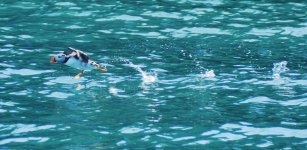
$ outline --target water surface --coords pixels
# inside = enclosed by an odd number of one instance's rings
[[[307,104],[306,43],[307,29],[305,1],[239,1],[217,0],[209,1],[187,0],[119,1],[60,1],[56,0],[40,1],[14,1],[4,0],[0,5],[0,149],[285,149],[307,149]],[[63,51],[68,47],[73,47],[85,51],[93,59],[107,67],[109,73],[101,73],[97,71],[88,72],[80,79],[72,78],[80,71],[62,65],[49,63],[50,56]]]

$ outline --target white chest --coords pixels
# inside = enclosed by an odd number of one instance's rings
[[[92,66],[87,63],[81,61],[73,57],[71,57],[65,64],[65,65],[81,70],[92,70],[93,68]]]

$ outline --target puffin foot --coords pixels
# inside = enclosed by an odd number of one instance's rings
[[[104,68],[99,67],[98,70],[101,72],[106,72],[108,71]]]
[[[82,71],[82,72],[76,75],[75,78],[77,78],[77,79],[84,75],[84,71]]]

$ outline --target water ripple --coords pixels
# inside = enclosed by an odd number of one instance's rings
[[[170,33],[173,37],[178,38],[184,38],[189,37],[196,36],[204,34],[218,34],[229,35],[230,33],[231,32],[221,30],[221,29],[216,28],[212,28],[196,27],[189,28],[185,27],[186,28],[176,29],[169,29],[160,30],[163,32]]]
[[[18,134],[23,133],[36,131],[41,130],[47,130],[53,128],[57,127],[55,126],[57,125],[51,125],[37,126],[33,124],[28,125],[22,124],[18,124],[14,127],[17,128],[10,133],[13,134]]]
[[[50,73],[56,71],[54,70],[40,70],[24,69],[14,69],[8,68],[2,71],[0,71],[0,73],[4,74],[5,75],[12,75],[17,74],[15,75],[29,76],[41,74],[46,73]]]
[[[211,137],[217,138],[223,141],[227,141],[240,140],[246,138],[246,136],[238,134],[228,133],[222,133],[218,134]]]
[[[48,97],[52,97],[61,99],[65,99],[69,97],[75,95],[73,94],[61,92],[53,92],[50,94],[46,96]]]
[[[144,130],[145,129],[134,127],[125,127],[121,129],[120,128],[120,132],[124,134],[131,134],[138,133]]]
[[[145,12],[141,15],[148,16],[162,18],[178,19],[189,20],[193,20],[197,19],[196,17],[192,16],[182,16],[182,14],[177,12],[169,13],[170,12],[165,12],[159,11],[161,12],[154,12],[149,11]]]
[[[260,97],[254,97],[243,101],[238,104],[242,104],[254,103],[263,104],[278,104],[284,106],[307,106],[307,98],[298,99],[288,100],[284,101],[271,99],[267,97],[263,96],[258,96]]]
[[[23,143],[32,141],[36,141],[40,143],[45,142],[49,140],[49,138],[45,137],[26,137],[24,138],[11,138],[5,139],[0,141],[0,145],[3,145],[13,143]]]
[[[247,136],[255,135],[268,136],[273,136],[290,137],[303,138],[307,138],[307,129],[292,129],[280,127],[274,127],[258,128],[250,126],[246,126],[238,124],[226,124],[221,126],[221,129],[223,129],[237,133],[243,134]]]
[[[139,16],[123,15],[119,15],[121,16],[116,16],[108,18],[103,18],[97,19],[95,20],[99,22],[104,21],[112,21],[116,20],[131,21],[147,21],[147,19],[145,19]]]
[[[55,5],[62,6],[75,6],[77,4],[70,2],[58,2],[56,3],[55,4]]]

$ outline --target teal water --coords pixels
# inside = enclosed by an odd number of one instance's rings
[[[289,1],[266,0],[260,1],[241,1],[219,0],[205,1],[193,0],[111,1],[84,0],[65,2],[57,0],[37,1],[24,0],[20,1],[2,0],[0,6],[0,149],[158,149],[307,149],[307,55],[306,40],[307,34],[306,1],[293,0]],[[87,72],[80,80],[73,77],[80,71],[58,64],[50,64],[49,59],[53,55],[63,51],[69,46],[85,51],[93,59],[108,68],[108,74],[96,71]]]

